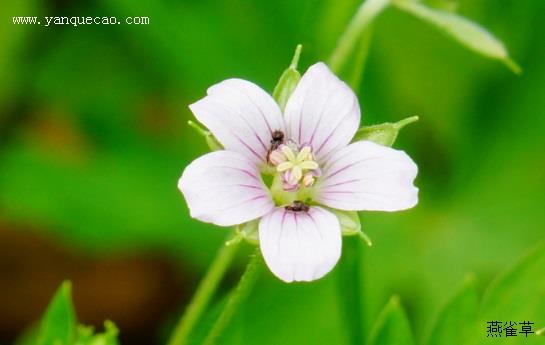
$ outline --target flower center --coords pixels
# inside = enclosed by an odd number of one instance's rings
[[[309,187],[313,185],[317,176],[319,176],[319,165],[315,160],[310,146],[302,146],[300,149],[293,141],[288,143],[279,145],[276,149],[271,151],[269,155],[269,162],[274,166],[277,173],[281,174],[284,191],[293,192],[299,190],[300,186]]]

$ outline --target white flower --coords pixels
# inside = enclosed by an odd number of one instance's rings
[[[321,278],[333,268],[340,257],[342,240],[339,220],[328,208],[353,211],[362,210],[397,211],[413,207],[418,202],[418,189],[412,184],[417,172],[417,166],[405,153],[367,141],[350,142],[360,124],[360,108],[355,94],[322,63],[316,63],[304,74],[287,103],[283,115],[272,97],[253,83],[239,79],[228,79],[209,88],[207,96],[190,106],[197,119],[211,131],[226,150],[209,153],[193,161],[182,174],[178,186],[185,197],[192,217],[221,226],[237,225],[259,218],[259,244],[266,263],[272,272],[283,281],[310,281]]]

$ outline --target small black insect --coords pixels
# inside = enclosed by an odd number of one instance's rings
[[[285,206],[285,209],[289,211],[298,212],[302,212],[300,211],[307,212],[309,211],[309,206],[303,202],[298,200],[295,200],[291,205]]]
[[[280,145],[284,143],[284,134],[282,131],[276,130],[272,133],[272,140],[270,141],[271,145],[271,150],[273,150],[277,149]]]
[[[279,130],[275,130],[272,134],[272,139],[270,140],[271,146],[268,151],[267,154],[267,160],[269,163],[269,158],[272,151],[276,150],[281,145],[284,143],[284,134],[283,132]]]

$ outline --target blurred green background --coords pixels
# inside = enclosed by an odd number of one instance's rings
[[[131,344],[162,343],[228,231],[191,220],[176,183],[185,165],[208,150],[203,140],[185,124],[192,116],[186,106],[205,95],[207,87],[231,76],[251,80],[270,92],[290,60],[296,43],[304,44],[300,70],[317,61],[326,60],[360,0],[268,1],[221,0],[209,1],[118,1],[19,0],[0,4],[0,288],[0,344],[9,343],[41,314],[59,283],[65,278],[73,279],[76,308],[82,322],[100,325],[103,319],[112,319],[121,328],[121,340]],[[457,12],[483,25],[504,42],[525,73],[517,77],[502,65],[471,53],[426,24],[390,8],[377,21],[359,95],[363,110],[363,124],[373,124],[419,114],[420,122],[405,129],[395,146],[408,152],[419,165],[420,204],[414,209],[399,213],[362,213],[362,224],[375,246],[359,248],[364,251],[364,298],[369,326],[393,293],[399,295],[417,339],[424,337],[434,316],[468,273],[474,273],[481,294],[492,278],[545,237],[545,2],[538,0],[460,0]],[[337,292],[340,269],[316,283],[285,285],[267,271],[221,342],[251,344],[344,344],[349,341]],[[12,16],[74,16],[149,16],[150,25],[37,26],[12,24]],[[220,297],[234,284],[247,258],[248,246],[223,286]],[[485,337],[486,324],[474,332]],[[536,302],[522,299],[522,305]]]

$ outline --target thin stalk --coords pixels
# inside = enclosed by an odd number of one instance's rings
[[[329,59],[329,65],[334,72],[338,73],[346,68],[351,54],[356,53],[348,79],[355,92],[359,89],[368,54],[369,44],[372,34],[372,21],[389,5],[389,0],[366,0],[360,7],[339,40]],[[349,237],[344,240],[343,259],[340,264],[340,277],[338,281],[338,290],[345,321],[349,326],[350,343],[356,345],[365,344],[366,338],[364,332],[365,326],[364,280],[364,254],[359,241]],[[370,240],[365,235],[364,239],[370,244]]]
[[[349,84],[356,94],[360,88],[363,74],[364,72],[367,59],[369,53],[369,49],[372,35],[373,34],[372,25],[369,25],[367,29],[362,32],[361,37],[355,50],[355,56],[353,60],[351,74],[349,81]]]
[[[343,244],[343,257],[339,265],[339,274],[338,285],[339,297],[341,301],[340,305],[342,309],[345,322],[348,326],[350,344],[361,345],[365,343],[366,337],[364,333],[365,325],[365,311],[363,298],[364,294],[364,277],[363,262],[365,253],[362,250],[361,241],[355,237],[346,237]]]
[[[240,246],[240,242],[235,242],[229,245],[223,245],[219,250],[211,265],[209,267],[204,277],[201,281],[194,295],[182,317],[176,326],[167,345],[184,345],[188,343],[189,336],[195,325],[207,307],[218,286],[231,263],[237,251]]]
[[[239,306],[244,302],[252,290],[263,266],[263,262],[259,248],[256,248],[255,254],[253,255],[244,272],[238,284],[232,292],[222,312],[207,336],[203,343],[205,345],[211,345],[215,344],[219,336],[221,335],[232,319]]]
[[[332,54],[329,60],[329,65],[334,72],[339,72],[349,59],[350,56],[361,37],[362,33],[372,22],[386,7],[389,3],[389,0],[366,0],[359,8],[357,12],[352,19],[338,41],[337,45]]]

